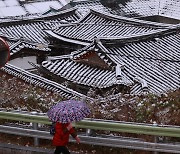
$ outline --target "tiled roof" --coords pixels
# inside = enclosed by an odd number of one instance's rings
[[[16,42],[14,44],[10,45],[10,54],[11,56],[16,53],[20,51],[21,49],[26,48],[33,49],[37,51],[38,54],[38,51],[51,51],[51,49],[46,46],[42,44],[35,43],[31,43],[20,41]],[[9,44],[9,41],[8,42]]]
[[[115,85],[119,84],[130,85],[133,83],[123,72],[123,79],[119,82],[116,77],[116,72],[110,70],[106,70],[95,68],[92,67],[87,65],[72,61],[71,59],[60,59],[54,61],[54,60],[49,62],[47,61],[42,62],[42,66],[48,70],[52,73],[58,76],[66,79],[78,84],[81,84],[86,85],[91,87],[106,88]]]
[[[0,0],[0,17],[3,18],[15,16],[19,16],[34,15],[41,14],[50,9],[50,7],[53,7],[59,9],[63,7],[63,6],[67,4],[68,3],[64,0],[45,0],[47,1],[39,0],[30,1],[22,0]]]
[[[121,72],[121,78],[118,78],[115,70],[107,70],[96,67],[96,68],[89,65],[83,64],[72,60],[72,55],[65,55],[67,56],[62,56],[50,57],[48,61],[46,61],[42,62],[42,69],[43,67],[46,71],[47,70],[58,78],[59,77],[77,84],[84,85],[90,87],[104,89],[102,88],[107,88],[119,85],[129,87],[130,91],[130,94],[141,94],[148,91],[147,82],[139,77],[134,77],[134,75],[128,74]]]
[[[6,64],[4,67],[0,68],[0,70],[1,70],[9,74],[19,78],[23,80],[28,83],[44,88],[50,91],[56,92],[60,95],[68,99],[79,98],[85,97],[89,100],[94,101],[104,102],[112,100],[119,99],[120,96],[121,98],[121,94],[111,95],[110,95],[107,97],[101,98],[103,97],[98,97],[98,99],[97,100],[75,91],[60,84],[57,84],[59,83],[47,79],[35,74],[29,72],[23,69],[17,67],[10,64]],[[138,85],[137,87],[134,88],[138,88]]]
[[[46,39],[47,35],[43,30],[44,29],[50,29],[56,26],[58,25],[56,24],[63,24],[61,23],[65,21],[63,20],[68,20],[75,21],[79,19],[79,17],[76,13],[76,9],[75,8],[71,8],[71,9],[59,12],[58,14],[52,15],[47,15],[40,18],[35,18],[29,19],[31,18],[23,19],[19,19],[15,21],[8,22],[4,22],[0,23],[0,33],[1,33],[7,37],[14,38],[16,39],[29,41],[33,43],[38,43],[47,44],[50,42]]]
[[[8,45],[10,50],[10,54],[11,56],[25,48],[33,49],[37,51],[37,52],[40,51],[51,51],[51,49],[47,46],[49,45],[44,44],[34,43],[23,40],[16,39],[11,37],[12,38],[8,37],[4,36],[5,35],[0,34],[0,38],[1,36],[5,41],[6,39],[6,41]]]
[[[149,16],[158,15],[159,1],[160,0],[134,0],[130,1],[128,0],[123,4],[119,4],[120,8],[124,13],[124,16],[134,17],[141,16]]]
[[[176,89],[180,87],[180,80],[179,76],[180,72],[180,43],[179,45],[180,39],[180,29],[178,26],[169,30],[160,31],[156,33],[152,33],[143,36],[131,37],[127,37],[123,39],[122,38],[118,40],[117,38],[113,39],[108,38],[106,39],[101,39],[94,43],[98,45],[96,45],[95,50],[103,60],[104,57],[107,63],[107,58],[112,62],[116,65],[118,64],[123,66],[123,72],[130,77],[140,77],[141,79],[146,81],[150,92],[153,93],[161,93],[165,92],[169,90]],[[82,51],[79,53],[79,55],[77,51],[74,57],[75,59],[80,56]]]
[[[144,34],[143,33],[157,29],[161,28],[165,28],[170,25],[164,24],[162,24],[146,21],[135,19],[117,16],[99,12],[94,10],[90,10],[90,11],[87,15],[80,19],[80,21],[76,23],[68,24],[57,26],[57,28],[53,30],[47,30],[46,32],[53,37],[55,37],[64,41],[69,42],[74,42],[72,41],[73,39],[75,44],[81,44],[93,41],[94,37],[105,37],[103,36],[110,37],[117,37],[126,35],[130,35],[140,33]]]
[[[29,83],[46,89],[52,91],[56,92],[62,96],[64,96],[66,98],[80,97],[80,98],[84,97],[84,95],[66,87],[53,81],[47,79],[35,74],[29,72],[24,70],[24,69],[19,68],[14,66],[10,64],[6,64],[5,66],[0,69],[4,71],[4,72],[8,72],[7,73],[17,77]]]
[[[180,20],[180,1],[178,0],[127,0],[119,1],[119,7],[117,4],[115,8],[111,8],[106,5],[102,5],[104,4],[99,1],[101,0],[85,0],[83,1],[75,2],[71,2],[68,4],[66,4],[70,7],[71,6],[77,6],[80,13],[84,16],[88,11],[88,9],[93,9],[108,13],[115,14],[122,16],[131,17],[137,17],[154,16],[158,15],[176,19]],[[67,6],[64,7],[67,8]],[[62,9],[64,8],[63,6]]]
[[[130,1],[131,0],[127,1],[123,5],[121,4],[119,5],[122,10],[124,11],[126,17],[127,16],[133,17],[142,16],[150,16],[157,15],[164,16],[180,20],[180,1],[178,0],[132,0]]]
[[[98,1],[84,0],[86,1],[82,1],[76,2],[72,1],[71,0],[69,4],[63,8],[63,6],[61,9],[67,8],[67,6],[70,7],[75,7],[75,6],[78,8],[78,12],[83,16],[90,11],[88,10],[91,9],[97,10],[102,12],[111,13],[112,9],[111,11],[111,8],[105,7],[101,4],[101,2],[97,0]]]
[[[70,59],[74,59],[75,61],[88,52],[95,51],[103,61],[112,67],[119,65],[122,66],[122,76],[127,82],[122,83],[125,85],[131,85],[131,93],[138,93],[142,92],[143,88],[148,88],[149,92],[154,93],[163,93],[169,90],[175,89],[180,87],[180,80],[179,75],[180,71],[180,44],[179,46],[180,38],[180,30],[179,25],[175,26],[172,26],[167,29],[161,29],[149,32],[143,34],[136,34],[129,36],[115,37],[111,37],[98,38],[92,43],[85,47],[77,51],[70,53],[72,54],[63,58],[62,57],[52,58],[52,61],[44,61],[41,65],[52,73],[58,76],[74,82],[76,83],[94,87],[103,88],[118,84],[117,79],[116,72],[112,70],[113,71],[105,71],[111,74],[109,76],[104,74],[103,70],[75,62]],[[108,78],[103,78],[104,75]],[[140,83],[135,85],[134,83]]]

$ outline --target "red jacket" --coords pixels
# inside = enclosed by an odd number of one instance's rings
[[[66,146],[68,144],[69,140],[69,136],[70,134],[74,136],[75,132],[76,133],[74,129],[72,127],[68,132],[67,125],[68,127],[69,123],[64,124],[57,122],[56,121],[55,129],[55,131],[56,129],[55,134],[53,138],[53,145],[56,146]]]

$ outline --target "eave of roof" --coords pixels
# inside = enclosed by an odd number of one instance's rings
[[[75,44],[83,45],[86,46],[90,44],[90,43],[77,40],[73,39],[71,39],[58,35],[52,31],[50,30],[44,30],[47,34],[53,37],[63,41]]]
[[[47,28],[51,29],[54,25],[55,27],[57,23],[60,24],[59,21],[60,20],[68,18],[71,18],[75,20],[79,19],[80,18],[76,16],[75,11],[77,9],[73,8],[59,13],[57,14],[59,15],[54,15],[42,17],[41,18],[20,20],[15,21],[7,23],[1,23],[0,26],[0,31],[5,35],[8,37],[10,37],[23,40],[28,40],[32,42],[47,44],[49,44],[49,41],[46,39],[44,38],[48,35],[42,30]]]
[[[92,6],[97,10],[101,10],[102,12],[112,14],[116,14],[122,16],[131,17],[135,18],[149,16],[159,16],[157,15],[168,17],[174,19],[180,20],[180,12],[179,10],[180,2],[177,0],[137,0],[121,1],[117,7],[117,4],[115,8],[111,8],[107,6],[104,6],[100,1],[100,0],[91,1],[89,0],[90,1],[71,2],[67,5],[72,6],[78,6],[79,9],[78,10],[82,15],[86,14],[88,9],[92,8]]]
[[[66,98],[71,98],[76,96],[82,98],[84,95],[62,85],[57,83],[57,82],[52,81],[40,76],[25,70],[17,67],[13,65],[7,63],[4,67],[0,68],[0,70],[3,70],[5,72],[23,80],[25,80],[24,81],[37,86],[42,87],[50,91],[52,91],[56,92],[62,96]]]
[[[122,84],[129,86],[129,85],[133,84],[133,81],[123,73],[122,80],[118,81],[116,78],[116,74],[114,71],[104,70],[96,68],[91,67],[87,65],[82,64],[77,62],[75,62],[69,59],[57,59],[59,60],[48,61],[44,61],[42,64],[42,66],[52,73],[58,76],[66,79],[75,83],[85,85],[92,87],[105,88],[113,86],[113,85]]]
[[[8,25],[17,24],[15,23],[19,24],[19,21],[21,24],[21,22],[25,23],[28,22],[26,23],[34,22],[38,22],[48,20],[53,20],[51,19],[62,17],[69,16],[69,14],[74,14],[76,15],[77,8],[75,7],[65,10],[60,11],[54,14],[50,14],[42,15],[34,17],[30,16],[22,17],[24,16],[14,17],[10,17],[9,16],[9,21],[2,21],[0,24],[3,23],[5,24],[6,22]],[[8,18],[8,17],[6,18],[7,20]],[[11,23],[8,22],[11,21]],[[78,18],[80,18],[79,16]]]
[[[117,15],[108,13],[107,12],[103,12],[96,10],[92,8],[91,7],[90,12],[91,12],[96,14],[100,16],[105,16],[103,17],[108,18],[114,20],[118,20],[123,21],[128,23],[131,22],[134,24],[141,24],[142,26],[144,25],[148,26],[147,25],[155,27],[167,27],[172,25],[173,24],[168,24],[155,22],[142,20],[135,18],[133,18],[122,16]],[[83,18],[80,19],[83,20]],[[85,19],[85,16],[84,17]]]
[[[85,42],[89,42],[93,41],[94,37],[101,37],[105,36],[114,37],[118,37],[126,35],[130,35],[138,33],[142,33],[156,29],[163,29],[173,25],[169,24],[163,24],[146,21],[136,19],[132,19],[124,17],[117,16],[115,15],[106,14],[94,10],[90,10],[88,14],[76,22],[67,24],[62,24],[58,26],[52,30],[46,30],[47,33],[52,36],[58,39],[69,42],[82,45],[87,43],[83,43]]]
[[[124,66],[124,72],[130,76],[138,76],[147,81],[151,93],[163,93],[169,90],[173,90],[179,87],[180,78],[179,80],[180,60],[180,44],[179,29],[180,29],[179,25],[175,25],[177,26],[173,26],[166,30],[158,30],[154,33],[150,32],[145,35],[136,35],[131,38],[130,36],[123,38],[115,38],[111,39],[111,38],[100,39],[94,42],[94,50],[99,56],[109,58],[115,65],[119,64]],[[88,48],[85,49],[78,52],[72,57],[76,58],[82,54],[88,53]],[[104,54],[106,56],[100,56]]]

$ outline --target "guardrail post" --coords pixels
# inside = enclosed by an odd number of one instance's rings
[[[92,132],[92,130],[90,129],[86,129],[86,134],[87,136],[91,136]]]
[[[154,136],[154,143],[158,143],[158,136]],[[153,122],[153,126],[156,126],[154,127],[158,126],[156,122]],[[154,154],[158,154],[158,152],[156,151],[154,151]],[[156,149],[156,147],[153,148]]]
[[[94,131],[95,130],[90,129],[86,129],[86,136],[96,136],[96,135]]]
[[[39,138],[35,137],[34,138],[34,146],[39,146]],[[38,130],[38,123],[32,123],[33,128],[34,130]],[[31,114],[37,114],[37,112],[31,112]]]
[[[34,146],[39,146],[39,138],[35,137],[34,138]],[[33,129],[38,130],[38,123],[33,123]]]

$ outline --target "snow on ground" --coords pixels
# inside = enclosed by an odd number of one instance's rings
[[[178,91],[172,92],[167,95],[157,96],[150,94],[146,96],[131,96],[127,95],[121,96],[113,101],[108,100],[104,102],[97,101],[87,101],[87,103],[90,108],[92,113],[89,117],[90,118],[113,120],[132,122],[153,123],[155,120],[158,124],[169,125],[167,124],[174,125],[180,125],[180,118],[179,120],[180,112],[180,90],[176,90]],[[7,108],[7,110],[12,110],[17,109],[21,111],[27,111],[31,112],[34,111],[46,113],[49,108],[54,104],[67,98],[62,98],[59,94],[50,91],[46,91],[46,89],[42,89],[18,79],[15,77],[5,74],[7,73],[0,72],[0,108]]]

